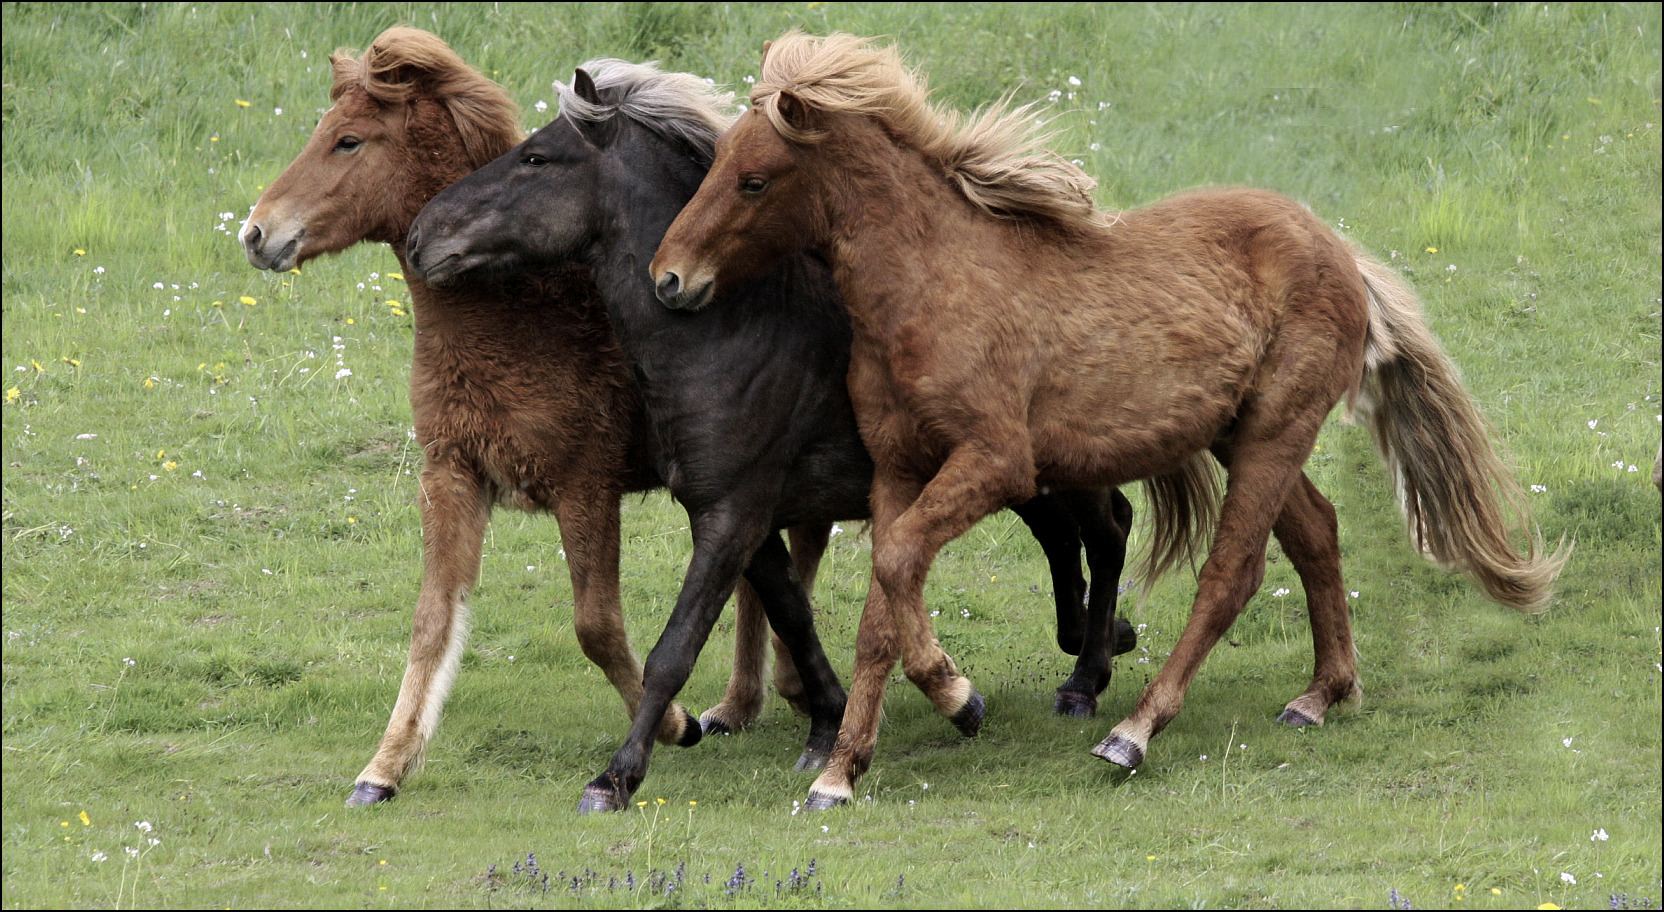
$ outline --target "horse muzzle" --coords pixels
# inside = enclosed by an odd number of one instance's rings
[[[655,284],[655,292],[657,297],[668,309],[697,311],[709,304],[714,295],[714,282],[707,278],[687,282],[676,270],[665,270],[659,277]]]
[[[250,264],[259,270],[286,271],[296,266],[301,243],[305,236],[304,228],[291,233],[269,233],[258,223],[251,221],[243,228],[240,238],[245,255]]]

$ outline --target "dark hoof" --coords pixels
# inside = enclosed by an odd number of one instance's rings
[[[1301,727],[1322,724],[1318,721],[1310,718],[1303,713],[1293,708],[1286,708],[1279,716],[1277,721],[1295,727]]]
[[[1115,639],[1112,656],[1118,656],[1133,651],[1137,646],[1137,633],[1132,624],[1123,618],[1117,617],[1114,624]]]
[[[676,743],[679,746],[685,748],[694,746],[700,741],[703,735],[702,722],[684,709],[683,714],[683,725],[681,734]]]
[[[356,784],[353,791],[345,803],[345,807],[363,807],[391,800],[396,794],[396,789],[389,787],[360,782]]]
[[[812,790],[804,805],[804,809],[812,811],[823,811],[832,809],[848,803],[847,798],[819,793]]]
[[[973,689],[968,700],[961,709],[954,714],[951,721],[965,737],[975,737],[979,732],[986,710],[985,703],[980,694]]]
[[[1090,751],[1093,755],[1114,764],[1130,769],[1135,768],[1141,764],[1144,758],[1144,751],[1129,740],[1113,734]]]
[[[621,796],[614,790],[608,787],[592,784],[586,787],[577,809],[579,814],[616,811],[624,810],[627,804],[627,796]]]
[[[734,734],[733,730],[724,722],[719,719],[713,718],[703,718],[699,721],[704,735],[725,735]]]
[[[1059,689],[1056,693],[1054,705],[1054,714],[1061,716],[1080,718],[1091,718],[1095,716],[1096,710],[1096,700],[1094,696],[1088,695],[1075,691]]]
[[[794,765],[794,771],[801,772],[806,771],[819,770],[823,768],[829,760],[830,752],[825,750],[806,747]]]

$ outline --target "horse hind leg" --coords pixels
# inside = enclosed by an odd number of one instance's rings
[[[588,499],[564,498],[557,511],[574,594],[574,626],[581,650],[599,668],[622,699],[629,718],[635,719],[643,696],[643,666],[631,644],[624,623],[619,582],[619,497],[616,493],[597,490]],[[688,747],[698,743],[703,732],[699,721],[681,705],[673,703],[665,712],[655,736],[660,743]]]
[[[705,734],[729,734],[746,729],[761,713],[765,698],[763,681],[770,635],[765,611],[751,585],[742,579],[736,588],[734,663],[722,702],[702,713],[699,722]]]
[[[1216,445],[1213,451],[1228,471],[1227,493],[1221,509],[1213,547],[1201,570],[1191,615],[1166,663],[1140,697],[1135,709],[1090,753],[1112,763],[1132,769],[1142,763],[1150,740],[1167,726],[1181,710],[1188,687],[1214,645],[1234,621],[1263,578],[1265,549],[1274,521],[1315,440],[1317,430],[1327,410],[1312,408],[1285,421],[1270,420],[1256,411],[1241,416],[1232,443]]]
[[[1111,680],[1113,656],[1130,651],[1136,644],[1136,633],[1128,622],[1116,615],[1119,581],[1125,561],[1127,531],[1132,521],[1132,505],[1117,489],[1104,492],[1080,492],[1061,496],[1077,521],[1086,550],[1092,581],[1081,649],[1073,673],[1057,690],[1054,705],[1055,714],[1086,719],[1096,714],[1097,699]]]
[[[397,793],[405,778],[420,767],[426,746],[437,729],[442,709],[454,682],[467,638],[467,595],[478,578],[484,533],[491,511],[483,486],[472,474],[452,466],[431,463],[422,469],[420,503],[423,526],[424,560],[423,581],[412,620],[412,634],[407,666],[392,715],[374,757],[358,776],[346,806],[357,807],[389,800]]]
[[[1085,638],[1086,618],[1084,607],[1089,592],[1086,579],[1081,570],[1081,529],[1063,501],[1071,495],[1040,495],[1025,503],[1013,505],[1011,509],[1024,521],[1046,557],[1053,587],[1057,620],[1056,641],[1064,654],[1079,656]]]
[[[1314,647],[1314,673],[1310,687],[1286,706],[1278,721],[1294,726],[1321,725],[1329,708],[1339,703],[1361,700],[1356,654],[1352,637],[1339,557],[1338,525],[1333,507],[1303,473],[1296,487],[1291,490],[1273,531],[1299,574],[1306,593]]]

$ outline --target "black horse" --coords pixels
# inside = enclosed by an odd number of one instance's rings
[[[710,164],[715,139],[728,125],[727,98],[696,77],[613,60],[596,60],[578,70],[572,87],[561,87],[561,115],[516,148],[435,196],[409,230],[408,263],[431,283],[442,284],[472,271],[502,274],[576,261],[589,266],[641,390],[656,462],[670,491],[688,512],[695,549],[673,614],[645,663],[645,695],[628,736],[605,771],[586,787],[579,812],[623,809],[646,775],[656,724],[687,679],[714,622],[741,575],[755,588],[800,674],[812,727],[798,769],[821,767],[834,744],[846,696],[815,635],[810,605],[779,534],[780,528],[868,516],[872,463],[859,436],[846,386],[851,334],[848,317],[822,261],[801,256],[737,294],[733,305],[679,313],[659,305],[647,267],[667,227],[699,186]],[[1057,712],[1089,716],[1109,679],[1111,656],[1131,649],[1137,639],[1129,624],[1112,622],[1132,507],[1118,491],[1055,492],[1015,507],[1047,552],[1057,598],[1059,646],[1081,658],[1057,697]],[[984,711],[979,699],[952,717],[964,734],[976,734]],[[1084,542],[1093,581],[1086,611],[1079,553]]]

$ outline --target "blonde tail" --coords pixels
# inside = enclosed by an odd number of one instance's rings
[[[1545,554],[1541,536],[1533,530],[1524,555],[1512,544],[1513,529],[1532,529],[1523,494],[1492,444],[1490,426],[1461,382],[1458,371],[1428,330],[1415,292],[1386,265],[1358,251],[1355,258],[1367,288],[1370,312],[1363,379],[1353,406],[1367,424],[1389,472],[1413,542],[1425,556],[1442,567],[1467,573],[1493,601],[1525,612],[1545,609],[1554,583],[1572,549],[1563,539],[1553,553]]]

